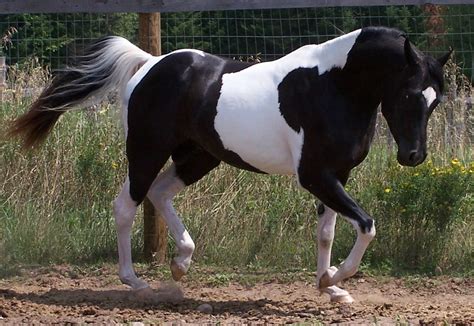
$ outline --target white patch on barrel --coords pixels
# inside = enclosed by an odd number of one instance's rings
[[[225,148],[238,154],[243,160],[259,170],[269,173],[282,174],[296,174],[299,164],[304,137],[304,131],[296,132],[287,124],[279,109],[278,86],[289,73],[298,68],[311,68],[318,67],[319,75],[334,68],[343,68],[346,63],[348,54],[361,31],[358,30],[319,45],[306,45],[275,61],[257,64],[238,72],[223,74],[221,93],[217,106],[217,113],[215,119],[215,128],[218,133]]]
[[[423,96],[424,96],[428,107],[432,106],[431,105],[437,97],[436,94],[435,89],[434,91],[433,87],[429,87],[422,91]]]

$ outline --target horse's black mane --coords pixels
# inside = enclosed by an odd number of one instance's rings
[[[373,26],[362,28],[363,32],[360,39],[361,42],[377,39],[385,39],[388,47],[393,48],[393,44],[398,44],[398,48],[401,50],[404,47],[399,47],[408,37],[406,33],[398,29],[380,26]],[[428,65],[428,69],[431,76],[439,85],[442,92],[443,90],[444,82],[443,71],[440,65],[436,59],[429,55],[423,55],[419,50],[415,49],[416,52],[423,56],[424,56],[426,64]],[[396,57],[392,57],[393,62]],[[391,42],[393,39],[393,43]]]
[[[402,37],[406,38],[407,37],[406,33],[398,29],[380,26],[369,26],[371,27],[367,27],[363,28],[364,35],[368,38],[389,37],[396,39]]]
[[[444,77],[443,70],[439,63],[438,64],[437,60],[430,56],[427,56],[427,61],[429,72],[431,76],[438,84],[440,88],[440,92],[444,92]]]

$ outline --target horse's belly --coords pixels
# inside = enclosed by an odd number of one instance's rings
[[[262,140],[269,140],[265,137],[258,139],[251,137],[244,137],[230,141],[223,140],[223,144],[226,149],[235,153],[244,161],[260,171],[270,174],[295,174],[295,164],[288,147],[281,143],[273,141],[274,142],[265,142]],[[234,162],[226,162],[232,165]]]
[[[293,159],[292,154],[288,145],[280,139],[271,137],[271,135],[259,133],[254,135],[252,130],[241,128],[242,134],[231,139],[227,137],[229,135],[228,131],[218,131],[224,148],[235,153],[244,161],[259,170],[266,173],[273,174],[294,174],[297,167]],[[239,127],[234,122],[233,127]],[[226,162],[231,164],[233,162]]]
[[[239,155],[242,160],[261,171],[272,174],[295,174],[298,167],[303,139],[303,132],[297,133],[289,127],[279,111],[278,94],[277,90],[256,91],[250,87],[246,87],[245,92],[234,85],[228,88],[224,82],[217,106],[217,112],[214,123],[214,127],[219,135],[225,149],[229,150]]]

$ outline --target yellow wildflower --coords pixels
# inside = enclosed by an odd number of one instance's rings
[[[451,160],[451,164],[455,166],[457,166],[461,165],[460,161],[456,158],[454,158]]]
[[[389,188],[385,188],[384,191],[386,193],[390,193],[391,191],[391,189]]]

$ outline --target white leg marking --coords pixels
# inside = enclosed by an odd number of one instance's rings
[[[354,301],[348,292],[333,285],[333,286],[320,288],[320,282],[321,276],[325,274],[330,269],[331,253],[334,236],[334,233],[336,221],[336,212],[324,205],[325,210],[323,214],[319,217],[317,229],[318,250],[317,273],[317,278],[316,282],[322,293],[326,293],[330,295],[331,301],[338,302],[344,302],[349,303]]]
[[[340,288],[336,286],[330,286],[319,290],[323,293],[330,295],[330,298],[332,302],[346,303],[350,303],[354,302],[354,300],[350,294],[347,291]]]
[[[319,217],[317,228],[318,253],[317,257],[317,283],[319,286],[319,281],[321,277],[326,271],[330,266],[332,245],[334,237],[334,232],[336,221],[336,212],[324,205],[325,210],[323,214]]]
[[[116,224],[118,240],[119,264],[119,275],[120,279],[123,283],[131,286],[135,290],[147,288],[148,284],[144,281],[139,279],[134,272],[131,251],[131,240],[130,235],[133,222],[137,208],[136,202],[130,197],[130,184],[128,176],[119,195],[114,202],[113,207]]]
[[[355,221],[349,220],[354,227],[357,231],[357,239],[349,255],[345,261],[341,265],[339,269],[330,275],[328,274],[328,278],[321,283],[323,283],[328,286],[334,285],[343,280],[353,275],[357,272],[359,266],[362,258],[368,246],[375,236],[376,233],[375,228],[375,220],[370,232],[364,233],[361,231],[359,226]]]
[[[178,192],[185,188],[185,185],[176,175],[175,165],[173,164],[166,170],[158,175],[151,187],[148,193],[148,196],[167,224],[171,234],[176,243],[178,254],[174,259],[173,263],[179,268],[183,275],[187,272],[191,263],[192,254],[193,254],[195,246],[193,241],[178,215],[176,213],[171,202]]]

